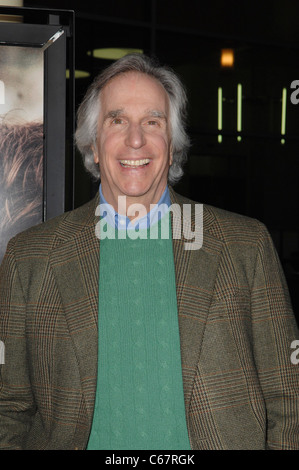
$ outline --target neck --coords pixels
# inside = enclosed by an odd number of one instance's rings
[[[109,193],[107,196],[102,186],[102,193],[107,203],[113,207],[114,211],[121,215],[125,215],[131,220],[135,220],[144,217],[152,208],[151,206],[158,204],[166,188],[165,186],[162,192],[158,192],[152,197],[150,199],[142,196],[137,197],[133,197],[122,195],[118,195],[118,197],[109,197]]]

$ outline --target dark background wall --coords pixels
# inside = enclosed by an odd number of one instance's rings
[[[111,0],[107,1],[25,0],[23,6],[74,10],[76,15],[75,28],[76,69],[88,71],[89,77],[76,80],[76,108],[81,100],[87,87],[97,73],[111,61],[92,57],[88,52],[96,48],[117,47],[142,49],[145,53],[156,55],[162,63],[167,63],[180,75],[187,88],[190,103],[188,129],[193,142],[184,178],[176,187],[177,191],[196,200],[257,218],[266,224],[273,238],[286,274],[295,311],[299,318],[299,157],[299,106],[291,103],[291,82],[299,78],[299,2],[295,0],[273,1],[159,0]],[[96,191],[96,187],[85,172],[80,157],[76,153],[74,204],[78,206],[90,199]],[[228,70],[220,67],[220,53],[222,48],[233,48],[235,53],[234,67]],[[237,86],[242,83],[242,127],[241,142],[237,138]],[[222,143],[218,142],[218,87],[223,89],[223,120]],[[282,88],[287,90],[285,143],[281,142]]]

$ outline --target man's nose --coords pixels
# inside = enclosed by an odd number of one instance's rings
[[[127,129],[126,140],[125,142],[127,146],[129,146],[133,148],[139,148],[145,145],[145,137],[142,128],[140,124],[137,124],[131,123]]]

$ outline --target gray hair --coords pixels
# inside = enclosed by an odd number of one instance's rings
[[[187,153],[190,142],[185,130],[187,99],[185,90],[180,80],[177,76],[169,67],[161,66],[153,59],[144,55],[133,53],[135,54],[129,54],[118,60],[98,75],[90,86],[78,110],[77,117],[77,128],[75,136],[76,143],[79,150],[83,157],[85,167],[93,176],[96,180],[100,178],[100,172],[98,167],[95,163],[92,148],[96,146],[97,130],[98,119],[100,110],[100,92],[108,82],[118,75],[128,72],[133,71],[146,74],[158,80],[165,90],[169,98],[171,139],[173,155],[173,161],[168,173],[168,182],[172,185],[179,181],[183,174],[183,165],[187,158]]]

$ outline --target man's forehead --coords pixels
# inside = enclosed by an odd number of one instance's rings
[[[129,80],[146,81],[150,84],[150,83],[154,83],[160,87],[165,91],[164,87],[160,81],[155,77],[147,73],[133,70],[128,70],[115,75],[107,81],[103,88],[110,87],[114,85],[114,83],[121,81]]]
[[[115,118],[123,115],[130,114],[131,112],[167,120],[169,112],[169,98],[167,92],[159,81],[152,77],[143,73],[130,72],[121,74],[111,79],[102,90],[100,94],[101,108],[100,113],[103,119]],[[127,80],[131,81],[128,84]]]
[[[148,74],[134,71],[128,71],[120,74],[110,79],[105,85],[102,89],[100,95],[104,96],[107,99],[111,99],[111,95],[124,96],[129,96],[131,90],[131,86],[134,93],[139,87],[139,91],[144,92],[146,96],[150,98],[154,97],[154,95],[159,96],[163,95],[167,102],[169,99],[168,94],[163,86],[158,79]]]

